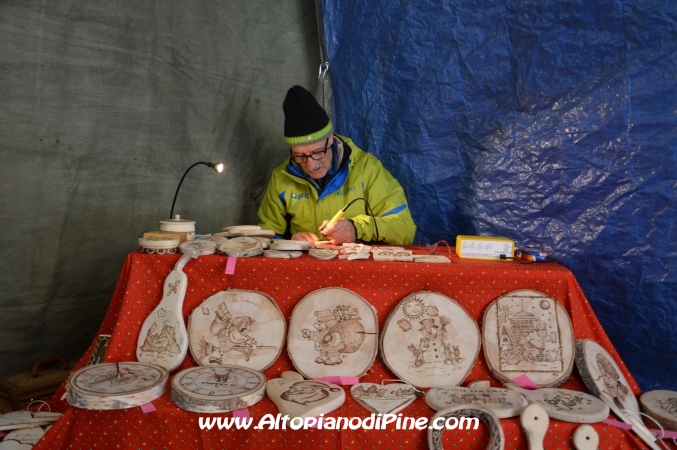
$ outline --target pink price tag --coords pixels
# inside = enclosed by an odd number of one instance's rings
[[[346,386],[350,385],[354,385],[359,383],[359,377],[351,377],[329,376],[325,377],[315,378],[314,380]]]
[[[245,408],[244,409],[236,410],[232,411],[232,416],[236,419],[236,423],[240,424],[241,423],[245,423],[244,419],[250,418],[250,414],[249,409]]]
[[[628,430],[632,429],[632,425],[619,421],[612,419],[608,418],[602,421],[602,422],[608,425],[614,426],[614,427],[626,430]]]
[[[532,380],[525,374],[523,374],[519,376],[512,379],[513,382],[520,387],[524,389],[530,390],[534,390],[539,389],[539,386],[535,384],[533,380]]]
[[[651,432],[658,437],[668,438],[672,438],[673,439],[677,438],[677,431],[673,431],[665,430],[664,431],[657,429],[649,429],[650,433]]]
[[[148,404],[141,405],[140,407],[143,413],[144,412],[146,414],[156,411],[156,410],[155,406],[151,403],[146,403]]]
[[[236,265],[237,257],[228,257],[226,263],[225,274],[230,275],[234,274]]]

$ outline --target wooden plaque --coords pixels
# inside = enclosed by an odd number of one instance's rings
[[[486,362],[492,374],[503,382],[510,382],[519,375],[526,374],[540,387],[555,387],[566,381],[572,370],[574,358],[574,339],[571,321],[566,311],[558,302],[542,293],[530,290],[519,290],[507,294],[499,298],[489,305],[484,314],[482,337]]]
[[[265,388],[266,380],[263,374],[255,370],[244,367],[232,365],[221,365],[206,367],[195,367],[183,370],[173,377],[170,398],[180,408],[189,411],[207,413],[222,413],[247,408],[259,402],[265,395]]]
[[[624,422],[633,426],[632,430],[651,448],[655,450],[660,450],[659,446],[655,443],[656,439],[639,418],[639,405],[626,379],[610,354],[597,343],[591,340],[584,339],[576,341],[576,365],[581,377],[589,391],[606,403],[613,412]]]
[[[164,393],[169,373],[162,367],[152,364],[137,362],[120,362],[118,363],[104,363],[85,367],[74,372],[69,380],[69,388],[67,392],[67,400],[69,404],[81,408],[93,410],[101,410],[124,409],[143,405],[157,399]]]
[[[164,283],[163,297],[158,305],[145,320],[143,324],[137,340],[136,355],[138,361],[151,363],[159,365],[171,371],[177,368],[182,362],[188,352],[188,337],[182,312],[183,304],[188,282],[187,276],[182,270],[186,263],[195,257],[195,254],[185,254],[177,262],[174,269],[169,273]]]
[[[270,250],[263,250],[264,257],[270,258],[287,259],[291,259],[298,258],[302,256],[302,251],[292,251]]]
[[[524,396],[530,404],[536,403],[540,405],[546,412],[550,418],[573,423],[596,423],[605,420],[609,415],[609,407],[603,402],[597,398],[585,393],[566,389],[550,388],[544,388],[533,390],[524,389],[512,383],[506,383],[504,386],[509,389]]]
[[[640,398],[640,405],[643,412],[650,416],[663,426],[666,430],[677,431],[677,392],[666,390],[655,390],[644,393]]]
[[[0,444],[0,450],[30,450],[40,439],[46,432],[38,426],[34,427],[11,431],[5,436]]]
[[[375,359],[378,347],[378,318],[375,309],[360,296],[349,290],[341,288],[325,288],[314,291],[301,300],[295,307],[291,316],[287,341],[288,353],[295,368],[307,378],[318,378],[328,376],[361,376],[370,368]]]
[[[480,405],[494,412],[498,418],[508,418],[518,416],[528,404],[526,399],[520,394],[506,389],[487,387],[472,387],[447,386],[443,387],[434,387],[427,392],[425,398],[426,402],[430,408],[437,411],[465,404],[473,404]]]
[[[637,416],[639,415],[639,405],[626,379],[609,353],[597,343],[591,340],[578,340],[576,344],[576,364],[581,377],[589,391],[594,395],[603,399],[606,397],[611,400],[610,408],[615,412],[625,410],[629,411]]]
[[[504,434],[498,417],[490,410],[482,406],[470,404],[451,407],[441,410],[436,413],[431,420],[427,435],[428,439],[428,446],[430,450],[443,450],[442,441],[442,437],[446,427],[443,425],[441,429],[436,429],[432,427],[433,423],[440,424],[445,424],[450,420],[455,418],[455,420],[450,422],[450,427],[457,425],[461,418],[469,418],[476,417],[485,424],[489,432],[489,442],[486,448],[488,450],[503,450],[505,443]],[[455,433],[452,430],[448,432]]]
[[[432,292],[418,292],[407,297],[398,303],[388,317],[381,337],[380,346],[381,356],[386,365],[400,378],[418,387],[457,385],[463,382],[475,363],[480,347],[480,334],[477,324],[457,302],[441,294]]]
[[[408,384],[403,383],[389,384],[385,385],[372,383],[359,383],[351,387],[351,395],[355,401],[370,411],[379,414],[393,414],[398,412],[410,405],[417,397],[417,393],[414,387]]]
[[[270,250],[289,251],[308,251],[313,244],[307,241],[294,240],[272,239],[270,243]]]
[[[284,344],[286,332],[286,324],[282,314],[274,300],[265,294],[254,291],[238,290],[229,290],[214,294],[193,310],[189,318],[188,330],[191,354],[198,365],[221,365],[226,364],[242,366],[261,371],[271,366],[278,358]]]
[[[335,384],[313,380],[303,380],[301,376],[294,372],[285,372],[282,378],[269,380],[266,385],[266,394],[275,404],[282,415],[287,415],[292,418],[318,417],[323,414],[327,414],[339,408],[345,401],[345,392],[343,388]]]
[[[228,240],[217,247],[217,251],[228,256],[239,257],[248,257],[260,255],[263,251],[261,244],[255,239],[248,237],[237,237]]]

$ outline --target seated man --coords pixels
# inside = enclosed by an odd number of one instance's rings
[[[299,86],[294,86],[288,92],[283,104],[285,119],[284,129],[286,142],[290,145],[291,157],[274,170],[258,212],[259,224],[262,228],[272,230],[280,237],[313,242],[325,238],[335,245],[350,242],[366,242],[379,241],[394,244],[411,244],[416,230],[403,189],[395,178],[387,171],[376,157],[361,150],[348,138],[333,134],[332,122],[311,93]],[[339,210],[355,200],[365,198],[373,213],[373,218],[364,200],[357,200],[346,209],[344,217],[332,226],[326,226]]]

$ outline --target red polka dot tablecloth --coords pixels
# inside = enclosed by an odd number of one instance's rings
[[[322,261],[306,256],[290,260],[259,257],[237,259],[234,274],[225,275],[227,257],[218,255],[204,256],[190,262],[183,268],[188,277],[188,288],[184,303],[184,319],[208,297],[227,288],[254,290],[267,294],[275,300],[288,322],[296,302],[315,290],[328,287],[343,287],[359,294],[377,309],[381,330],[391,309],[406,296],[419,291],[435,291],[456,300],[481,325],[483,312],[490,303],[503,294],[520,289],[537,290],[559,301],[571,315],[575,339],[591,339],[601,344],[615,359],[636,394],[641,392],[610,342],[573,275],[568,269],[554,263],[522,264],[513,261],[503,262],[461,260],[454,253],[451,264],[330,260]],[[398,430],[390,426],[384,430],[328,430],[324,429],[294,430],[200,430],[197,418],[210,416],[181,410],[169,399],[169,390],[153,403],[155,411],[146,414],[139,408],[109,411],[91,411],[70,407],[62,398],[65,386],[61,386],[51,402],[52,410],[64,412],[65,416],[55,424],[34,448],[44,450],[67,449],[192,449],[250,448],[341,449],[428,449],[426,430]],[[181,255],[151,255],[133,252],[126,259],[110,305],[98,333],[111,335],[105,361],[134,361],[137,338],[144,320],[161,299],[164,281]],[[443,440],[444,449],[486,449],[488,436],[486,427],[481,423],[477,430],[444,432]],[[592,424],[600,436],[600,449],[633,449],[646,447],[632,433],[603,424]],[[573,449],[572,435],[578,425],[551,420],[544,445],[547,449]],[[527,449],[527,441],[517,418],[501,420],[507,449]],[[371,414],[355,402],[346,387],[346,404],[327,416],[366,418]],[[378,357],[361,381],[378,383],[395,377]],[[465,383],[476,380],[489,380],[492,386],[501,386],[491,375],[481,352]],[[248,409],[255,425],[266,414],[277,415],[277,409],[267,397]],[[434,411],[420,398],[401,412],[404,417],[433,417]],[[277,362],[265,372],[266,378],[277,378],[284,370],[295,370],[284,350]],[[587,392],[575,368],[573,374],[561,387]],[[84,367],[94,347],[95,340],[76,368]],[[189,353],[178,370],[195,366]],[[415,253],[426,253],[424,248],[413,246]],[[231,412],[219,416],[231,417]]]

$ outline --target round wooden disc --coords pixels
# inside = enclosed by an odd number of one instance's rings
[[[309,255],[317,259],[324,260],[329,260],[338,257],[338,251],[336,250],[324,248],[310,248],[309,251]]]
[[[458,303],[442,294],[422,291],[410,295],[398,303],[388,317],[381,337],[380,346],[381,356],[384,362],[397,377],[419,387],[455,385],[462,383],[474,365],[481,345],[479,329],[476,323]]]
[[[567,312],[558,302],[542,293],[530,290],[519,290],[507,294],[499,298],[489,305],[484,314],[482,337],[486,362],[492,374],[503,382],[511,382],[513,378],[525,373],[540,387],[555,387],[566,381],[572,370],[574,358],[574,341],[572,325]]]
[[[376,356],[378,347],[378,318],[375,309],[360,296],[349,290],[341,288],[325,288],[314,291],[302,299],[295,307],[291,316],[288,335],[288,353],[295,368],[307,378],[318,378],[328,376],[361,376],[370,368]]]
[[[252,369],[234,365],[220,365],[207,367],[194,367],[181,371],[174,376],[171,388],[170,397],[177,406],[185,410],[197,412],[210,413],[227,412],[247,408],[257,403],[265,396],[266,378],[262,373]]]
[[[308,251],[313,244],[307,241],[292,240],[272,239],[270,243],[270,250],[291,251]]]
[[[654,419],[666,429],[672,431],[677,431],[677,392],[666,390],[655,390],[644,393],[640,398],[640,405],[643,412]]]
[[[236,290],[229,290],[215,294],[196,307],[190,315],[188,324],[189,348],[194,360],[201,365],[215,365],[232,364],[262,371],[271,366],[278,358],[284,344],[286,332],[286,324],[280,309],[272,298],[256,291]]]
[[[160,397],[165,390],[169,373],[164,368],[154,364],[139,362],[119,362],[118,364],[112,363],[103,363],[85,367],[74,372],[69,379],[69,388],[67,392],[67,402],[73,406],[93,410],[102,410],[125,409],[143,405]]]
[[[217,245],[215,242],[209,240],[203,239],[198,240],[190,241],[181,243],[179,247],[180,252],[185,254],[192,253],[196,253],[200,255],[209,255],[214,253]]]
[[[298,258],[302,256],[302,252],[298,251],[291,251],[269,250],[264,250],[264,256],[270,258],[287,259],[291,259]]]
[[[610,354],[597,343],[591,340],[584,339],[576,342],[576,365],[581,377],[589,391],[594,395],[604,400],[615,413],[619,411],[623,417],[622,410],[627,410],[639,418],[639,405],[626,379]]]
[[[217,249],[219,253],[225,254],[229,256],[238,257],[248,257],[262,254],[263,250],[262,245],[256,240],[249,237],[235,237],[219,245]]]

